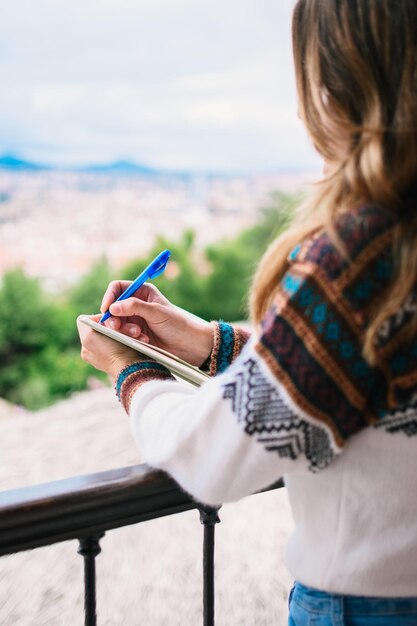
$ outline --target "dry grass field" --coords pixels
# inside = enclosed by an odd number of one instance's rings
[[[199,626],[202,622],[201,602],[202,576],[202,531],[197,512],[193,511],[109,532],[102,541],[102,552],[97,560],[97,605],[99,626]],[[33,415],[4,405],[0,405],[0,489],[5,490],[36,483],[138,463],[140,455],[130,434],[128,420],[119,406],[112,390],[106,388],[83,393]],[[287,598],[292,580],[284,565],[284,548],[292,523],[285,490],[273,493],[257,495],[223,507],[220,512],[221,524],[217,526],[216,546],[216,626],[285,626],[287,618]],[[77,551],[77,542],[67,542],[0,559],[0,626],[77,626],[83,624],[83,562]]]

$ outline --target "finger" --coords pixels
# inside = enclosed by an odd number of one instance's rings
[[[90,363],[91,357],[90,353],[82,344],[80,355],[82,360],[88,363]]]
[[[112,316],[105,321],[104,325],[110,327],[111,329],[120,331],[123,322],[120,318]]]
[[[160,292],[150,283],[145,283],[134,293],[135,297],[139,298],[144,301],[153,301],[157,296]]]
[[[109,284],[104,294],[100,308],[100,310],[103,313],[107,311],[110,306],[127,288],[131,283],[131,281],[117,280],[109,283]]]
[[[83,315],[78,316],[76,321],[80,339],[82,346],[86,347],[90,347],[95,344],[99,341],[109,341],[109,339],[100,335],[93,329],[83,322],[83,318],[87,316]],[[88,316],[92,321],[98,322],[102,315],[98,314],[96,315]]]
[[[82,322],[82,317],[84,316],[78,316],[76,322],[81,344],[83,344],[84,341],[90,329],[89,328],[86,324]]]
[[[92,329],[88,327],[84,324],[80,323],[78,327],[79,334],[80,338],[81,348],[81,356],[83,360],[88,360],[86,355],[90,355],[90,349],[92,345],[94,345],[95,338],[94,335],[96,334]]]
[[[83,318],[88,317],[97,323],[101,317],[100,313],[95,315],[88,316],[82,315],[78,316],[76,320],[77,328],[79,333],[80,339],[82,343],[89,335],[92,331],[88,325],[83,322]]]
[[[149,303],[154,302],[167,304],[168,300],[162,294],[153,284],[149,283],[144,283],[136,292],[134,295],[138,298]]]
[[[121,328],[121,332],[135,338],[139,338],[142,332],[141,327],[136,324],[125,323]]]
[[[110,312],[112,315],[128,317],[139,316],[145,319],[145,320],[152,319],[157,311],[157,305],[154,303],[144,301],[134,297],[114,303],[110,307]]]

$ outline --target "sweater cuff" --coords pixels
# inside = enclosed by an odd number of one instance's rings
[[[213,343],[213,348],[209,356],[200,368],[204,371],[208,372],[210,376],[214,376],[222,372],[235,360],[250,337],[250,332],[243,329],[237,326],[236,327],[220,320],[211,322],[213,329],[214,338]]]
[[[176,380],[166,367],[152,360],[143,360],[131,364],[120,372],[117,378],[115,388],[117,396],[127,413],[129,413],[131,401],[136,391],[146,382],[154,380]]]

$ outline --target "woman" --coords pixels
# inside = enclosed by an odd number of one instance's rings
[[[119,397],[129,414],[143,455],[150,464],[166,470],[197,499],[212,505],[234,500],[265,487],[284,474],[296,526],[287,551],[287,563],[297,582],[291,593],[289,623],[294,626],[313,624],[384,625],[417,624],[417,503],[415,483],[417,472],[417,115],[417,3],[413,0],[298,0],[293,15],[293,44],[300,113],[310,137],[325,163],[325,176],[302,209],[295,225],[270,247],[261,261],[253,283],[250,302],[255,331],[252,337],[225,323],[206,324],[179,311],[148,285],[133,298],[110,306],[114,326],[160,346],[210,370],[214,378],[197,391],[174,381],[168,371],[88,330],[80,328],[83,358],[114,377]],[[103,312],[127,285],[117,281],[109,286],[102,304]]]

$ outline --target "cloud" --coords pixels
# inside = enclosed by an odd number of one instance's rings
[[[261,4],[248,0],[126,0],[62,0],[58,3],[51,0],[14,0],[0,22],[0,78],[4,87],[0,104],[0,150],[10,149],[50,161],[70,162],[130,158],[160,166],[220,169],[264,169],[314,166],[316,160],[297,117],[290,40],[290,17],[293,0],[264,0]]]
[[[71,108],[81,102],[86,91],[85,86],[78,84],[67,84],[63,85],[40,85],[35,87],[33,93],[33,108],[35,112],[51,114],[52,113],[66,113]]]

